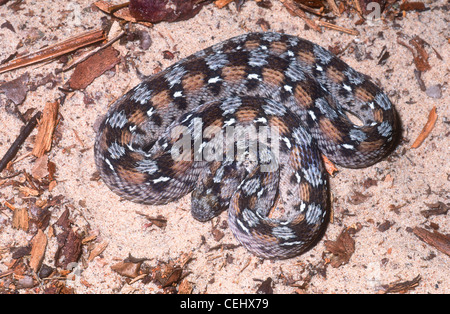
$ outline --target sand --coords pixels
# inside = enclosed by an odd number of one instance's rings
[[[376,293],[383,290],[384,285],[421,276],[420,284],[408,293],[450,293],[450,257],[417,239],[411,228],[437,226],[442,234],[450,233],[448,214],[425,218],[420,212],[428,208],[427,204],[449,201],[449,124],[448,119],[450,99],[448,88],[450,56],[448,11],[441,8],[447,1],[425,1],[431,10],[419,13],[409,12],[394,24],[377,20],[355,27],[361,34],[356,36],[325,29],[322,34],[306,28],[300,18],[291,16],[278,0],[269,11],[249,0],[238,14],[233,4],[221,10],[209,4],[195,17],[187,21],[155,24],[153,28],[135,27],[149,32],[153,43],[147,51],[141,51],[138,41],[115,46],[122,54],[123,62],[97,79],[84,90],[69,94],[61,109],[60,141],[49,152],[49,159],[56,164],[57,185],[51,193],[47,191],[41,197],[64,195],[66,201],[74,206],[72,216],[75,228],[95,230],[99,235],[98,242],[108,241],[107,249],[92,261],[80,264],[82,280],[72,283],[77,293],[153,293],[161,290],[153,283],[143,284],[141,280],[129,285],[122,276],[111,270],[111,266],[130,255],[147,259],[148,266],[178,258],[183,253],[192,253],[192,259],[185,267],[194,293],[254,293],[262,281],[271,276],[275,293]],[[357,70],[370,76],[384,88],[399,113],[403,126],[403,140],[389,158],[369,168],[353,170],[343,168],[330,180],[333,214],[323,239],[312,249],[303,255],[284,261],[262,260],[252,255],[241,246],[231,250],[210,250],[220,244],[238,244],[228,228],[220,229],[226,218],[225,213],[209,222],[203,223],[194,220],[189,212],[190,196],[166,206],[146,206],[122,200],[99,181],[91,180],[96,170],[93,157],[94,125],[99,116],[105,113],[110,103],[140,82],[135,69],[149,75],[201,49],[236,35],[261,30],[258,19],[268,21],[271,30],[299,36],[328,47],[351,45],[340,57]],[[20,11],[14,12],[6,5],[0,6],[0,25],[7,19],[16,31],[0,27],[0,61],[16,52],[29,52],[88,30],[100,27],[105,14],[93,8],[90,1],[78,0],[63,6],[53,6],[44,1],[24,1]],[[442,61],[429,48],[431,69],[421,75],[427,87],[438,84],[442,85],[442,98],[431,98],[419,88],[413,72],[415,68],[410,50],[397,43],[398,38],[406,42],[416,34],[425,39],[442,57]],[[11,211],[3,206],[4,200],[16,198],[16,206],[21,207],[17,188],[0,186],[0,249],[27,245],[31,235],[11,227]],[[343,229],[358,224],[363,228],[353,236],[357,247],[348,264],[335,268],[324,264],[324,240],[335,240]],[[5,94],[0,94],[0,157],[4,154],[19,132],[22,122],[5,108],[9,106]],[[28,93],[25,101],[18,107],[21,113],[32,107],[41,110],[45,103],[59,97],[62,93],[48,84]],[[1,74],[0,81],[10,81],[28,71],[31,79],[51,73],[62,66],[56,60]],[[436,106],[438,118],[432,132],[418,149],[410,149],[411,145],[426,123],[429,111]],[[137,211],[153,216],[162,215],[169,221],[164,229],[152,226]],[[44,262],[53,266],[56,238],[50,238]],[[335,21],[341,26],[352,28],[359,17],[344,15]],[[13,169],[31,171],[34,159],[29,157],[16,163]],[[0,273],[7,270],[12,256],[4,249],[0,256]],[[384,65],[376,65],[384,45],[391,55]],[[215,225],[226,235],[217,242],[211,231]],[[56,75],[63,84],[70,78],[70,71]],[[51,223],[55,222],[65,207],[53,210]],[[24,155],[34,142],[29,138],[19,154]],[[175,54],[174,60],[163,59],[165,49]],[[353,197],[359,193],[369,196],[359,204]],[[379,226],[387,221],[393,225],[381,232]],[[376,184],[366,188],[369,179],[376,180]],[[85,96],[94,99],[92,103],[85,104]]]

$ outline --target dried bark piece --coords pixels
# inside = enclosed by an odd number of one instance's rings
[[[447,255],[450,256],[450,236],[442,234],[442,233],[435,231],[432,233],[424,228],[416,227],[412,229],[414,233],[420,239],[426,243],[434,247],[438,250]]]
[[[38,158],[42,156],[47,152],[50,151],[53,137],[53,134],[56,127],[59,107],[59,102],[58,101],[54,102],[48,102],[45,107],[43,111],[42,118],[39,123],[38,132],[36,139],[35,145],[33,149],[32,154]]]
[[[355,243],[354,239],[350,236],[350,230],[355,230],[351,228],[345,228],[338,237],[336,241],[325,241],[324,244],[327,250],[332,253],[330,261],[331,266],[335,268],[348,263],[351,257],[355,250]]]
[[[433,129],[435,125],[435,123],[437,119],[436,107],[433,107],[429,114],[427,123],[425,125],[421,132],[412,145],[411,148],[418,148],[428,136]]]
[[[71,89],[83,89],[87,87],[93,80],[101,75],[105,72],[113,67],[120,62],[119,52],[110,46],[95,54],[79,64],[75,69],[70,79],[69,80],[68,84]]]
[[[43,231],[40,228],[32,241],[31,257],[30,262],[30,266],[34,272],[38,271],[42,265],[47,245],[47,238]]]
[[[29,224],[28,219],[29,221],[28,212],[26,208],[18,208],[14,210],[13,215],[12,224],[13,228],[20,229],[26,231],[28,230]]]
[[[138,20],[142,20],[154,23],[164,21],[172,22],[177,21],[190,19],[198,13],[206,2],[203,0],[137,0],[131,0],[129,7],[131,15]]]

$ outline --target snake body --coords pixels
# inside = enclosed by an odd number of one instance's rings
[[[304,39],[280,33],[265,32],[247,34],[232,38],[189,56],[137,85],[114,103],[101,123],[95,142],[95,160],[102,179],[112,191],[129,200],[145,204],[160,205],[174,201],[192,192],[191,212],[196,220],[207,221],[227,209],[229,226],[235,236],[249,251],[261,257],[274,259],[289,258],[302,253],[314,244],[325,228],[328,212],[327,176],[321,158],[321,153],[336,164],[351,168],[367,167],[385,157],[392,148],[399,128],[393,106],[385,93],[372,82],[370,78],[356,71],[324,48]],[[192,150],[178,144],[188,135]],[[258,130],[277,130],[268,136],[262,136]],[[362,123],[354,124],[346,113],[357,117]],[[258,150],[249,149],[256,143]],[[228,136],[231,128],[234,139]]]

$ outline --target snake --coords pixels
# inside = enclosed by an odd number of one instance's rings
[[[333,163],[348,168],[369,167],[386,157],[392,150],[399,131],[399,124],[396,111],[388,96],[369,77],[355,70],[322,46],[296,36],[274,32],[246,33],[223,41],[183,59],[144,80],[115,101],[104,116],[97,132],[94,147],[95,162],[103,182],[115,193],[126,200],[149,205],[161,205],[173,202],[191,192],[191,214],[197,221],[205,222],[227,211],[227,225],[238,241],[251,253],[265,259],[287,259],[302,254],[314,246],[323,235],[330,215],[329,180],[323,161],[323,155]]]

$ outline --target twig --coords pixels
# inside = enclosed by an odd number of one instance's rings
[[[17,58],[6,64],[0,67],[0,73],[15,69],[43,61],[58,57],[82,47],[86,46],[105,39],[105,35],[103,30],[94,30],[77,36],[69,39],[60,43],[44,48],[36,52],[31,53],[27,55]]]
[[[359,35],[359,31],[346,28],[333,24],[323,21],[318,21],[319,25],[335,30],[339,31],[352,35]]]
[[[305,12],[297,7],[291,0],[280,0],[280,1],[288,10],[289,11],[296,15],[300,17],[304,20],[306,24],[315,30],[320,33],[322,33],[321,29],[315,24],[315,22],[307,17]]]
[[[41,116],[41,112],[37,112],[30,120],[27,124],[23,129],[17,138],[11,146],[9,150],[8,150],[0,161],[0,173],[7,166],[8,162],[10,162],[16,155],[21,146],[36,126],[38,121],[39,120]]]

